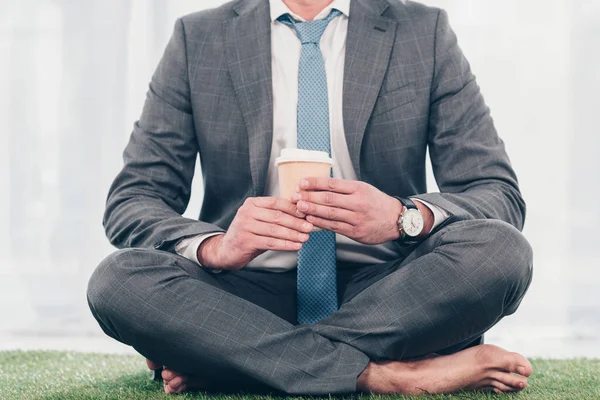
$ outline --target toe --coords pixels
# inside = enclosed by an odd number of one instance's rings
[[[502,384],[507,386],[513,389],[512,391],[519,391],[525,389],[527,386],[527,378],[522,376],[514,375],[510,373],[497,371],[498,372],[493,373],[491,377]]]
[[[510,372],[519,374],[523,376],[528,377],[532,374],[532,367],[528,360],[523,356],[517,353],[508,353],[508,355],[505,359],[505,370]]]
[[[507,393],[514,392],[517,390],[499,381],[495,380],[494,380],[492,384],[494,388],[496,393],[500,392],[501,393]]]
[[[164,369],[161,375],[164,381],[169,381],[175,378],[176,377],[182,375],[175,371],[168,369]]]
[[[188,388],[186,384],[181,384],[175,391],[175,393],[179,394],[185,392]]]
[[[489,369],[495,369],[508,372],[515,373],[528,377],[533,373],[532,367],[528,360],[523,356],[517,353],[507,351],[494,345],[485,344],[473,348],[473,351],[477,351],[477,356],[479,363]]]
[[[517,353],[507,352],[502,358],[502,362],[498,365],[499,369],[504,371],[513,373],[521,375],[525,377],[529,377],[533,372],[532,367],[528,360],[523,356]]]
[[[179,390],[181,386],[185,384],[185,378],[181,376],[178,376],[169,381],[169,385],[173,390],[177,391]]]
[[[518,360],[517,364],[516,371],[511,371],[517,373],[525,377],[529,377],[533,374],[533,369],[531,363],[524,357],[517,353],[513,353]]]
[[[146,363],[149,369],[152,370],[156,370],[161,368],[163,366],[160,364],[155,362],[148,359],[146,359]]]
[[[165,393],[170,394],[171,394],[175,393],[171,386],[167,383],[165,381],[164,386]]]

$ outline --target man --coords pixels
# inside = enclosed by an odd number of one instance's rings
[[[175,31],[151,83],[145,107],[124,154],[125,165],[110,190],[104,223],[109,240],[122,249],[103,261],[91,278],[87,297],[93,313],[106,333],[146,356],[150,369],[164,368],[165,392],[178,393],[193,388],[262,390],[311,395],[341,394],[362,391],[378,393],[443,393],[466,389],[513,392],[525,389],[532,367],[523,356],[480,342],[481,335],[505,316],[515,312],[531,281],[532,250],[520,232],[526,212],[517,181],[482,96],[443,11],[397,0],[239,0],[177,20]],[[292,199],[279,198],[275,160],[281,149],[296,147],[330,152],[334,161],[332,179],[305,177]],[[199,221],[184,218],[197,154],[201,159],[205,194]],[[425,158],[428,147],[440,193],[426,193]]]

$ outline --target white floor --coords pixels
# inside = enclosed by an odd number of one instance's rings
[[[54,350],[82,352],[116,354],[136,354],[135,350],[108,337],[102,336],[60,336],[56,337],[48,336],[27,336],[21,335],[17,336],[9,335],[2,335],[0,338],[0,351],[7,350]]]

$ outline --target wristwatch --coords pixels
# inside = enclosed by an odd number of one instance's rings
[[[398,220],[398,227],[400,234],[399,240],[406,243],[415,243],[417,242],[416,238],[423,232],[424,226],[424,218],[420,211],[413,201],[407,198],[395,197],[400,201],[403,206],[403,209]]]

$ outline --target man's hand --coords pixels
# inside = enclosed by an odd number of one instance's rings
[[[313,225],[304,219],[305,215],[297,210],[296,205],[285,199],[270,197],[262,197],[258,198],[248,198],[238,211],[226,234],[212,237],[206,240],[198,249],[198,260],[203,266],[212,268],[221,269],[239,270],[259,255],[268,250],[291,251],[298,251],[309,238],[308,234],[312,231]]]
[[[298,210],[306,214],[308,221],[321,228],[339,233],[361,243],[375,245],[398,239],[399,233],[397,221],[403,207],[399,201],[364,182],[343,180],[332,178],[308,178],[300,182],[299,192],[293,196],[292,202],[296,203]],[[423,205],[418,204],[425,219],[425,229],[428,233],[433,223],[433,216],[430,210]]]

